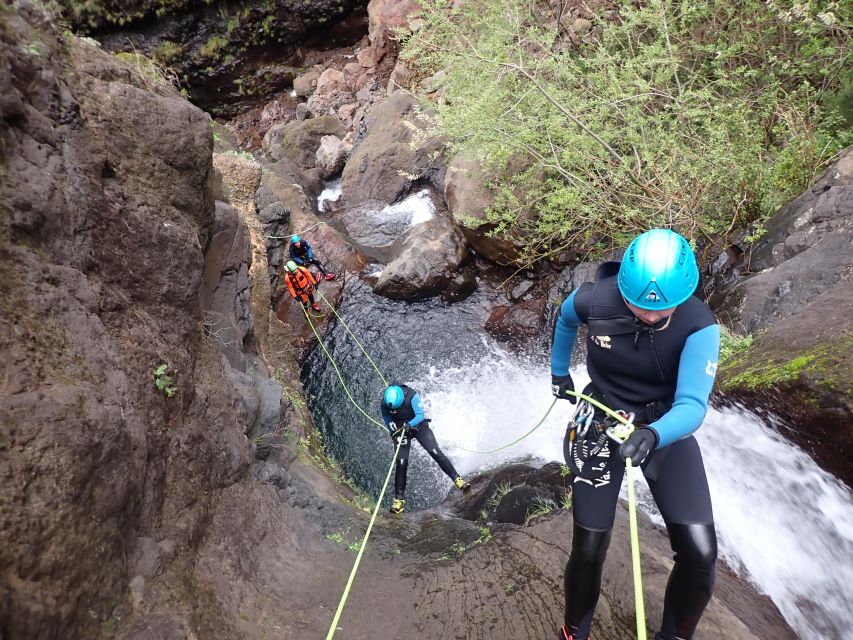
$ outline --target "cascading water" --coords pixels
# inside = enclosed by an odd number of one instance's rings
[[[814,461],[746,410],[711,409],[697,436],[702,447],[713,501],[722,559],[772,599],[800,638],[853,639],[853,493],[816,465]],[[518,357],[484,335],[482,325],[496,295],[484,287],[466,301],[449,306],[436,301],[408,304],[374,296],[366,285],[354,279],[348,282],[339,312],[390,382],[405,381],[421,392],[439,444],[465,475],[515,460],[562,461],[561,436],[574,407],[561,400],[537,431],[513,446],[487,455],[473,452],[494,449],[514,440],[542,419],[552,401],[547,353]],[[353,480],[376,496],[394,453],[389,435],[367,421],[349,402],[332,367],[321,350],[314,347],[304,363],[303,377],[310,404],[327,446]],[[355,399],[377,420],[383,382],[340,323],[334,323],[325,341]],[[407,506],[422,509],[440,502],[452,485],[417,443],[411,450]],[[641,506],[660,522],[642,480],[637,484]],[[579,388],[589,380],[582,369],[572,373]]]

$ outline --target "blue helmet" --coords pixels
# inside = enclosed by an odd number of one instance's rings
[[[383,403],[387,410],[395,410],[399,409],[403,402],[404,398],[404,393],[401,387],[396,385],[387,387],[384,393]]]
[[[291,239],[291,241],[293,244],[297,244],[301,241],[301,237],[298,235],[293,235]]]
[[[618,287],[625,300],[639,308],[654,311],[672,308],[682,303],[692,295],[698,285],[699,275],[697,263],[691,247],[685,238],[670,229],[653,229],[636,237],[629,245],[622,259],[618,274]]]

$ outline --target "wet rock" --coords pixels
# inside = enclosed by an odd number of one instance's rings
[[[297,121],[302,121],[311,118],[313,115],[308,105],[304,103],[297,104],[295,115]]]
[[[507,492],[500,501],[495,511],[495,518],[497,522],[521,525],[525,523],[530,515],[547,506],[551,509],[555,508],[550,492],[543,492],[530,485],[523,485],[514,488]]]
[[[451,303],[462,301],[472,294],[476,289],[478,284],[475,270],[469,267],[465,267],[456,273],[445,289],[441,292],[441,296],[444,301]]]
[[[467,257],[467,250],[463,238],[443,220],[435,218],[410,229],[405,240],[404,248],[397,258],[385,267],[374,288],[375,292],[390,298],[410,300],[424,299],[438,294],[448,286],[451,280],[451,275],[463,262]]]
[[[748,402],[760,412],[769,411],[789,430],[789,436],[810,451],[827,468],[849,483],[853,483],[853,469],[848,462],[853,454],[853,434],[848,427],[853,419],[853,344],[850,319],[853,315],[853,222],[853,150],[847,150],[808,191],[784,207],[767,224],[767,235],[751,249],[746,248],[733,267],[721,276],[737,283],[711,297],[720,318],[736,332],[760,332],[749,347],[723,365],[718,377],[728,399]],[[746,264],[750,270],[746,275],[741,271]]]
[[[520,346],[535,340],[542,332],[542,319],[546,301],[542,298],[536,298],[510,305],[500,306],[494,309],[485,324],[485,328],[488,332],[499,340],[512,343]]]

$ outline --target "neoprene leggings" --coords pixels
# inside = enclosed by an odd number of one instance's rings
[[[651,462],[655,469],[656,479],[646,477],[652,494],[666,524],[675,561],[666,590],[663,618],[658,640],[690,640],[713,591],[717,548],[709,490],[699,447],[694,437],[690,436],[656,452]],[[602,568],[609,544],[615,516],[615,509],[625,468],[624,463],[614,452],[607,465],[611,473],[608,481],[594,483],[576,477],[573,482],[574,528],[571,553],[565,571],[565,590],[566,598],[565,623],[577,640],[587,640],[601,585]]]
[[[412,438],[416,439],[427,452],[432,457],[447,476],[454,480],[458,475],[451,461],[440,449],[429,425],[425,424],[416,430],[410,430],[405,434],[403,443],[400,447],[397,459],[395,475],[395,497],[402,500],[405,494],[408,465],[408,460]],[[395,448],[397,443],[392,436]]]

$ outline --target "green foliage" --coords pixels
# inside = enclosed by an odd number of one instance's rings
[[[724,364],[731,361],[742,353],[751,346],[753,340],[753,336],[748,334],[744,336],[736,334],[724,326],[720,325],[720,363]]]
[[[533,501],[533,505],[529,508],[525,518],[525,525],[528,525],[532,519],[545,515],[553,511],[556,507],[553,501],[549,499],[538,498]]]
[[[199,49],[199,54],[202,59],[216,60],[220,54],[229,44],[229,40],[224,36],[216,34],[210,37]]]
[[[491,529],[488,526],[484,525],[480,527],[481,533],[479,539],[478,537],[477,543],[487,543],[491,541],[493,537]]]
[[[165,89],[173,89],[183,93],[177,75],[174,71],[139,52],[120,52],[115,54],[117,58],[129,65],[139,76],[144,87],[150,90]]]
[[[527,242],[522,259],[528,263],[571,246],[583,246],[599,254],[652,226],[674,227],[692,239],[724,233],[734,226],[759,222],[804,188],[853,136],[843,125],[851,89],[842,83],[842,72],[851,61],[851,5],[825,1],[755,0],[686,3],[669,0],[617,1],[618,18],[598,17],[578,49],[558,30],[545,0],[466,1],[422,0],[423,27],[403,38],[402,56],[423,79],[444,71],[436,102],[437,132],[448,136],[453,150],[478,160],[493,182],[494,205],[485,213],[498,234],[511,233]]]
[[[158,46],[153,49],[152,54],[153,59],[163,65],[169,65],[173,64],[180,59],[184,52],[184,46],[169,40],[163,40]]]
[[[162,363],[152,372],[155,387],[160,391],[170,398],[174,395],[176,389],[173,385],[173,378],[168,374],[169,366],[167,363]]]

